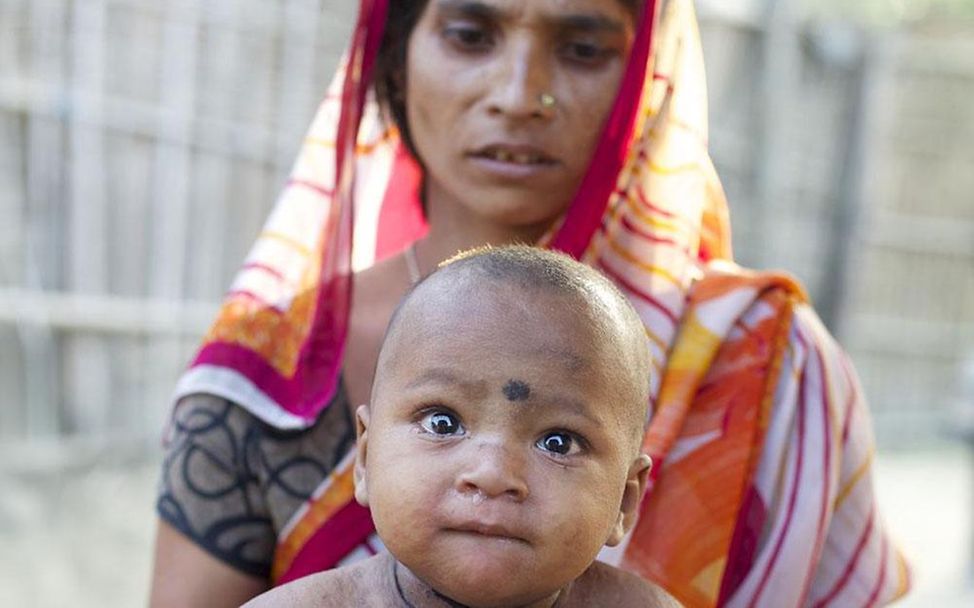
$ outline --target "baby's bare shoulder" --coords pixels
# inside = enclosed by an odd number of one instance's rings
[[[345,567],[314,574],[270,590],[245,604],[245,608],[259,608],[317,606],[340,607],[351,606],[367,608],[385,606],[384,595],[386,591],[384,556],[376,556],[367,560]]]
[[[582,606],[603,605],[615,608],[681,608],[682,605],[659,586],[633,574],[597,561],[573,584],[570,606]]]

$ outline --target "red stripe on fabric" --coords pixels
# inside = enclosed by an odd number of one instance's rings
[[[767,346],[767,340],[758,334],[755,333],[755,329],[744,322],[742,318],[738,318],[734,323],[733,326],[739,329],[747,336],[749,340],[756,341],[763,347]]]
[[[669,219],[682,220],[678,215],[662,208],[650,201],[646,196],[644,192],[641,188],[636,188],[636,193],[641,204],[650,210]],[[645,151],[641,151],[640,155],[649,158]]]
[[[226,298],[241,297],[251,300],[257,303],[268,310],[276,313],[279,315],[284,313],[281,309],[260,296],[248,290],[232,290],[226,293]]]
[[[757,552],[761,533],[767,518],[767,508],[754,486],[749,484],[743,499],[739,517],[731,540],[727,562],[721,584],[717,606],[724,606],[737,590],[753,566]]]
[[[326,403],[337,392],[346,341],[351,292],[351,275],[349,255],[351,250],[350,224],[345,229],[349,231],[339,237],[348,239],[341,260],[334,261],[335,269],[327,283],[319,288],[314,320],[300,351],[294,382],[302,388],[301,400],[291,404],[288,410],[301,417],[314,418],[320,411],[318,404]]]
[[[851,391],[847,399],[845,415],[843,421],[843,425],[841,437],[841,441],[844,448],[847,444],[851,427],[851,421],[855,405],[855,399],[856,395],[854,390]]]
[[[595,232],[602,224],[605,210],[632,143],[633,128],[639,111],[658,13],[659,0],[647,0],[642,19],[626,66],[626,70],[612,109],[603,129],[598,145],[592,157],[600,160],[591,164],[566,214],[561,228],[552,240],[551,247],[579,260],[590,243]]]
[[[333,568],[375,531],[369,510],[352,500],[318,528],[301,548],[288,568],[275,583],[279,585],[318,572]]]
[[[830,422],[831,400],[828,387],[827,371],[824,356],[820,348],[816,344],[815,351],[820,368],[819,377],[820,377],[824,444],[823,469],[823,482],[821,506],[813,556],[810,564],[818,564],[823,547],[824,539],[823,534],[826,518],[829,508],[831,464],[831,426]],[[806,574],[806,578],[802,590],[801,597],[803,602],[812,583],[814,568],[810,568]]]
[[[886,569],[888,554],[887,538],[883,534],[881,544],[881,550],[882,554],[880,566],[880,575],[873,590],[864,606],[867,608],[874,606],[885,582],[886,574]]]
[[[318,184],[304,180],[292,178],[286,182],[286,187],[296,186],[305,188],[313,191],[323,196],[330,197],[334,195],[334,190],[329,190]]]
[[[689,257],[689,248],[671,239],[655,236],[646,232],[639,227],[633,224],[629,218],[624,215],[621,224],[626,231],[636,236],[655,244],[667,245],[675,248],[685,255]]]
[[[258,270],[269,274],[280,281],[285,283],[288,281],[281,272],[269,265],[257,262],[250,262],[243,265],[242,270]]]
[[[331,236],[322,252],[321,265],[321,285],[317,292],[313,320],[308,334],[300,349],[295,384],[300,387],[299,401],[282,403],[290,413],[307,418],[316,416],[320,411],[320,405],[337,391],[348,329],[348,319],[351,296],[351,263],[354,209],[352,202],[356,143],[365,101],[386,22],[389,0],[362,0],[358,19],[352,39],[342,91],[342,99],[337,128],[335,156],[335,198],[324,233]]]
[[[806,408],[805,391],[805,376],[803,373],[799,388],[798,427],[798,437],[796,469],[792,482],[792,487],[783,528],[777,540],[770,560],[765,569],[758,587],[749,604],[751,607],[755,606],[763,593],[779,555],[785,539],[789,531],[797,502],[797,496],[802,474],[804,442],[805,438],[805,421],[804,416]]]
[[[824,597],[815,604],[813,608],[823,608],[841,592],[848,582],[857,565],[867,541],[873,529],[875,518],[875,508],[870,510],[866,526],[857,542],[856,546],[851,557],[842,574],[833,587]]]
[[[665,466],[665,458],[662,454],[647,454],[650,456],[652,464],[648,477],[648,485],[646,493],[643,498],[644,503],[648,498],[655,483],[658,479]]]
[[[678,322],[677,316],[663,305],[651,296],[645,293],[624,279],[616,272],[605,264],[603,260],[599,260],[598,265],[600,270],[608,276],[621,287],[658,310],[670,320],[675,326]]]
[[[857,400],[858,393],[857,392],[853,374],[848,361],[845,356],[840,353],[839,359],[849,387],[849,392],[847,408],[843,423],[842,440],[843,448],[847,445],[849,434],[851,427],[851,421]]]

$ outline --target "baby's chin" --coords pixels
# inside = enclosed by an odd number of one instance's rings
[[[476,578],[464,580],[454,580],[454,584],[430,585],[440,594],[464,606],[471,608],[509,608],[513,606],[533,606],[537,605],[546,606],[551,604],[556,599],[561,588],[549,589],[539,589],[535,584],[519,585],[509,577],[507,581],[496,582],[492,584],[485,582],[477,582]],[[552,601],[544,602],[545,598]]]
[[[549,574],[537,571],[537,561],[525,548],[515,545],[519,541],[503,540],[480,542],[479,551],[448,552],[430,552],[438,557],[436,561],[412,565],[405,564],[412,572],[442,595],[471,608],[532,605],[548,597],[556,596],[559,590],[575,577],[566,576],[564,580],[550,580]]]

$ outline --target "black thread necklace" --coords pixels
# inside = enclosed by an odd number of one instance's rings
[[[406,597],[398,576],[397,560],[393,560],[393,575],[397,593],[404,605],[408,608],[417,608]],[[431,588],[432,593],[439,599],[446,603],[451,608],[468,608],[467,606],[451,599]]]
[[[415,606],[406,598],[403,590],[398,576],[397,561],[393,559],[392,564],[393,574],[395,586],[399,597],[403,603],[408,608],[415,608]]]

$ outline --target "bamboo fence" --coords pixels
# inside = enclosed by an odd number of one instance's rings
[[[100,442],[136,441],[156,444],[168,410],[170,391],[272,204],[347,38],[356,3],[346,0],[0,0],[0,389],[0,441],[61,441],[68,436]],[[739,258],[748,265],[789,268],[806,281],[826,318],[844,339],[861,369],[883,437],[932,437],[949,410],[957,367],[974,349],[974,104],[974,53],[969,32],[947,37],[905,36],[877,39],[847,28],[804,23],[785,11],[757,20],[707,13],[701,18],[711,86],[711,147],[731,199]]]

